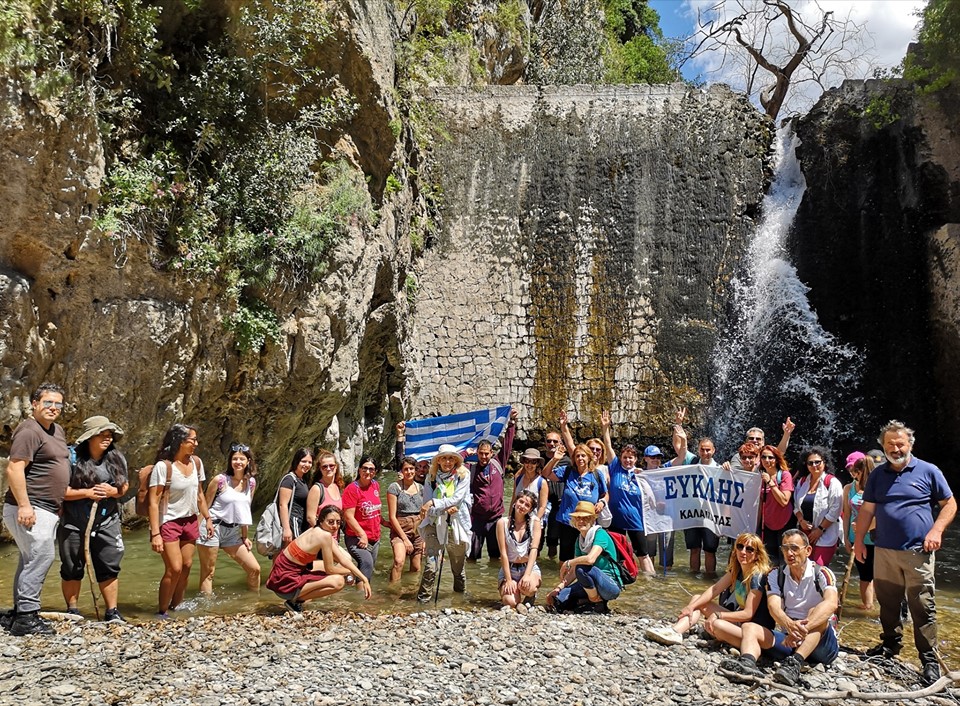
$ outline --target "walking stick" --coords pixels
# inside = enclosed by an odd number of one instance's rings
[[[434,597],[434,604],[437,605],[444,561],[446,540],[449,539],[450,521],[450,515],[447,515],[447,535],[444,542],[441,546],[440,559]]]
[[[845,572],[841,586],[837,614],[838,620],[842,615],[843,606],[855,558],[855,552],[851,546],[850,558],[847,563]]]
[[[665,554],[666,550],[665,543],[665,533],[659,533],[659,546],[660,558],[663,570],[664,577],[668,576],[667,575],[666,558]]]
[[[88,521],[84,535],[84,553],[86,565],[86,573],[89,580],[90,588],[97,620],[100,621],[100,613],[95,588],[95,581],[93,575],[94,570],[93,565],[90,548],[90,538],[93,524],[97,513],[98,505],[98,501],[94,501],[92,505]]]

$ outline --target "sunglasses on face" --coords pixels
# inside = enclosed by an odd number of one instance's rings
[[[761,459],[765,461],[775,461],[776,457],[772,455],[764,455],[760,457],[762,458]]]
[[[63,409],[64,403],[60,402],[56,402],[49,400],[45,400],[40,403],[44,409],[54,409],[59,411]]]
[[[332,526],[336,526],[338,527],[342,525],[342,521],[340,520],[324,520],[322,524]]]
[[[761,442],[763,439],[763,437],[755,436],[748,436],[746,441]]]
[[[745,552],[749,554],[755,554],[757,550],[753,546],[740,543],[735,544],[737,551],[741,551]]]
[[[807,467],[808,466],[812,466],[814,467],[823,465],[824,462],[821,460],[810,460],[806,462]]]
[[[781,550],[785,553],[799,553],[806,547],[802,545],[781,545]]]
[[[758,458],[755,456],[741,456],[740,458],[742,463],[752,463]]]
[[[319,467],[323,470],[336,469],[337,467],[335,463],[332,463],[328,464],[323,464]]]

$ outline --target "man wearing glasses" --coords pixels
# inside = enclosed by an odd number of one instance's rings
[[[809,559],[811,549],[806,535],[796,528],[784,532],[781,545],[785,566],[773,569],[767,576],[768,589],[767,608],[779,628],[772,631],[755,623],[743,623],[740,658],[729,658],[720,663],[720,668],[729,672],[734,680],[749,681],[746,677],[763,677],[764,673],[756,663],[762,651],[782,662],[774,675],[774,681],[793,686],[799,684],[802,667],[806,661],[828,665],[836,659],[839,648],[836,633],[832,624],[832,617],[838,606],[838,595],[835,576],[830,569],[818,565]]]
[[[10,632],[18,636],[33,634],[54,634],[53,628],[39,616],[41,590],[48,571],[54,560],[58,515],[70,477],[69,453],[63,428],[54,422],[60,415],[63,407],[64,391],[60,386],[50,383],[42,383],[31,396],[32,416],[17,426],[12,436],[7,475],[8,487],[3,512],[4,524],[16,542],[20,557],[14,583],[14,606]]]
[[[792,433],[796,426],[789,416],[782,426],[783,431],[782,436],[778,444],[778,448],[785,456]],[[758,449],[765,445],[765,436],[763,430],[755,427],[747,430],[745,437],[745,443],[751,443],[757,446]],[[728,470],[744,470],[740,461],[739,454],[736,454],[723,466]]]
[[[548,558],[555,558],[558,552],[560,529],[560,525],[556,518],[565,487],[565,483],[558,481],[548,481],[548,501],[551,508],[549,512],[546,530],[546,542],[548,549]],[[545,433],[545,458],[549,459],[553,457],[558,447],[563,443],[560,432],[551,429]],[[556,464],[557,469],[570,465],[570,460],[567,455]]]
[[[927,686],[941,677],[936,651],[938,643],[935,598],[935,551],[941,547],[943,534],[956,515],[957,503],[940,468],[913,456],[914,431],[898,421],[892,420],[881,429],[879,440],[887,460],[870,474],[863,495],[863,503],[857,519],[854,551],[857,559],[863,562],[867,553],[865,538],[872,521],[876,519],[874,567],[874,581],[876,598],[880,605],[881,643],[866,652],[872,656],[894,657],[901,651],[903,629],[900,606],[905,593],[914,626],[914,639],[922,665],[922,681]],[[939,514],[934,521],[933,504],[939,505]]]

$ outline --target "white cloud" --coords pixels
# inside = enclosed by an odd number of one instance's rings
[[[823,89],[838,85],[845,78],[866,78],[872,75],[874,68],[890,68],[900,63],[910,42],[914,39],[918,19],[917,12],[925,6],[925,0],[819,0],[789,0],[790,6],[811,25],[819,25],[823,12],[832,10],[834,18],[841,21],[847,19],[863,27],[866,33],[858,43],[841,48],[838,35],[831,36],[824,49],[836,52],[841,65],[820,77],[820,84],[796,74],[793,92],[780,116],[806,110],[816,101]],[[754,64],[742,55],[716,50],[703,53],[692,61],[692,66],[707,82],[723,82],[745,91],[753,75],[752,97],[765,85],[772,83],[772,77],[766,72],[753,73]],[[761,0],[684,0],[684,11],[694,26],[698,17],[718,17],[718,25],[742,13],[741,7],[762,6]],[[783,65],[787,59],[788,48],[794,46],[783,19],[769,26],[772,32],[764,41],[764,55],[771,57],[775,64]],[[744,35],[749,34],[750,27],[744,26]]]

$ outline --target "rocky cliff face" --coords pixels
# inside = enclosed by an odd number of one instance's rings
[[[166,427],[181,419],[197,427],[208,469],[220,469],[229,443],[242,440],[257,450],[268,484],[284,470],[293,449],[306,444],[335,448],[348,472],[362,450],[388,457],[394,422],[407,417],[508,401],[521,406],[524,433],[542,429],[570,401],[579,417],[593,421],[601,408],[614,407],[620,435],[662,434],[672,406],[680,401],[701,409],[707,399],[708,357],[726,301],[725,283],[740,256],[764,187],[770,132],[767,124],[750,105],[725,90],[701,92],[678,87],[440,90],[427,97],[449,137],[435,147],[429,176],[414,174],[424,165],[395,105],[395,17],[387,0],[344,1],[332,43],[318,57],[359,105],[352,122],[329,141],[336,155],[363,171],[380,218],[375,226],[354,228],[330,255],[327,273],[315,287],[278,295],[269,303],[281,316],[283,340],[242,355],[226,330],[218,284],[189,280],[155,263],[153,244],[130,238],[122,251],[91,227],[104,175],[104,152],[92,102],[67,109],[28,100],[9,79],[0,83],[0,455],[4,457],[13,428],[29,412],[28,393],[42,380],[58,381],[69,391],[63,421],[72,440],[86,416],[105,413],[128,431],[123,446],[133,467],[149,461]],[[437,186],[444,192],[437,233],[415,266],[418,292],[413,295],[410,229],[421,195]],[[524,65],[510,46],[494,42],[483,60],[492,81],[514,81]]]
[[[491,88],[478,92],[440,89],[435,95],[449,138],[437,148],[438,182],[443,193],[442,234],[416,266],[420,283],[414,307],[412,349],[420,390],[413,407],[417,414],[447,413],[470,404],[516,403],[528,431],[555,424],[560,409],[567,409],[594,430],[602,409],[612,409],[618,435],[663,438],[676,405],[689,404],[698,414],[708,400],[709,359],[727,298],[725,284],[740,258],[763,192],[770,136],[768,123],[748,104],[721,87],[705,93],[680,86],[580,88]]]
[[[955,89],[925,97],[916,95],[910,86],[885,81],[849,82],[827,93],[797,127],[802,143],[799,153],[808,186],[791,235],[791,250],[801,278],[811,286],[810,299],[825,327],[864,351],[864,399],[861,428],[874,430],[890,418],[899,418],[919,431],[918,456],[942,461],[947,468],[960,449],[955,431],[960,423],[960,311],[956,294],[960,289],[960,139],[956,119],[960,105],[960,93]],[[873,446],[872,438],[847,440],[852,446]],[[886,119],[877,119],[877,107],[889,106]]]

